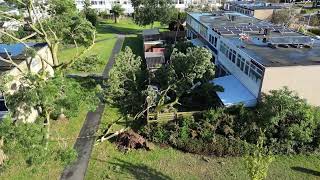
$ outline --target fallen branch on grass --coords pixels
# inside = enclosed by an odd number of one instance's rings
[[[97,140],[98,143],[94,145],[96,145],[100,143],[110,139],[119,135],[120,134],[125,132],[129,130],[131,128],[128,127],[126,128],[122,128],[121,130],[117,131],[114,133],[108,136],[105,136],[105,135],[101,137],[101,138]]]

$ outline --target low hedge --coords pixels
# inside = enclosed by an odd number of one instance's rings
[[[213,142],[206,142],[201,139],[191,139],[185,140],[177,139],[174,145],[176,148],[182,150],[182,151],[192,153],[206,155],[213,155],[218,157],[225,156],[240,156],[248,154],[253,151],[254,147],[254,146],[243,141],[238,139],[233,139],[235,140],[225,138],[221,136],[217,136]]]

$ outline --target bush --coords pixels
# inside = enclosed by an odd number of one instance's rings
[[[316,130],[320,120],[317,114],[319,114],[316,109],[311,106],[303,99],[299,98],[299,96],[286,88],[279,90],[275,91],[271,91],[269,95],[265,95],[262,97],[262,101],[257,108],[257,115],[258,117],[257,122],[260,127],[265,130],[265,134],[267,139],[266,144],[272,148],[275,153],[283,153],[287,154],[295,152],[299,153],[307,149],[313,148],[310,147],[314,139]]]
[[[41,164],[47,160],[47,156],[50,152],[44,150],[45,146],[44,139],[44,132],[42,129],[44,126],[36,123],[32,124],[25,124],[19,123],[13,124],[13,121],[9,118],[8,118],[0,122],[0,137],[4,138],[4,146],[3,150],[8,156],[10,161],[10,157],[18,154],[22,154],[25,159],[26,163],[30,165],[37,164]]]
[[[148,131],[144,131],[148,139],[152,141],[170,144],[184,151],[195,153],[222,156],[236,156],[243,155],[251,145],[258,142],[261,128],[266,137],[264,145],[274,154],[296,154],[301,153],[305,154],[320,150],[320,108],[316,108],[310,105],[303,99],[299,98],[299,96],[286,88],[283,89],[272,91],[267,95],[262,95],[262,100],[255,109],[248,109],[241,106],[234,106],[230,108],[216,108],[190,118],[181,118],[166,124],[150,125],[147,126]]]
[[[60,161],[63,166],[66,166],[70,164],[76,160],[78,155],[76,151],[72,148],[65,148],[67,149],[62,149],[58,151],[57,155],[57,159]]]
[[[103,64],[103,61],[96,55],[91,55],[79,59],[75,61],[73,65],[70,67],[74,70],[82,72],[92,72],[97,71],[99,66]]]
[[[212,155],[220,157],[223,156],[239,156],[244,155],[251,151],[252,151],[253,147],[247,143],[238,139],[233,140],[229,139],[226,138],[220,135],[217,135],[214,142],[209,143],[201,139],[192,139],[186,140],[178,139],[176,145],[177,148],[186,152],[208,155]]]

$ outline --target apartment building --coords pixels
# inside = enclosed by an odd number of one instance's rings
[[[273,15],[274,11],[282,9],[289,8],[290,4],[289,4],[269,3],[265,2],[243,1],[229,1],[231,2],[227,2],[224,4],[224,8],[225,10],[239,12],[239,13],[254,17],[262,20],[271,19],[272,15]]]
[[[132,14],[134,11],[130,0],[90,0],[91,4],[91,8],[95,9],[99,12],[110,12],[111,9],[113,4],[120,4],[124,9],[124,13],[127,14]],[[84,5],[85,0],[75,0],[77,9],[82,10]]]
[[[211,13],[188,13],[187,20],[187,37],[195,44],[210,49],[213,55],[213,61],[216,65],[216,69],[217,77],[211,82],[223,86],[225,91],[217,93],[221,101],[225,106],[229,106],[241,103],[248,107],[255,106],[262,93],[267,93],[271,90],[283,88],[285,85],[298,93],[300,97],[305,98],[309,103],[320,106],[320,96],[316,93],[320,91],[320,51],[320,42],[310,37],[287,28],[277,25],[235,12],[222,12]]]
[[[109,12],[111,11],[112,5],[117,3],[123,5],[121,6],[125,9],[125,13],[128,14],[132,14],[134,11],[133,7],[130,0],[91,0],[92,8],[93,8],[100,12],[104,11]],[[218,0],[172,0],[172,5],[176,8],[182,11],[184,11],[190,5],[204,5],[211,4],[215,5]],[[75,0],[77,8],[78,9],[80,10],[84,8],[83,7],[85,0]]]

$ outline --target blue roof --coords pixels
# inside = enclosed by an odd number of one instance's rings
[[[25,45],[21,43],[16,43],[18,44],[0,44],[0,52],[1,54],[5,54],[7,52],[5,51],[6,49],[8,53],[12,56],[16,56],[21,55],[24,51],[26,47]],[[45,43],[26,43],[28,46],[33,47],[44,47],[45,45]]]

